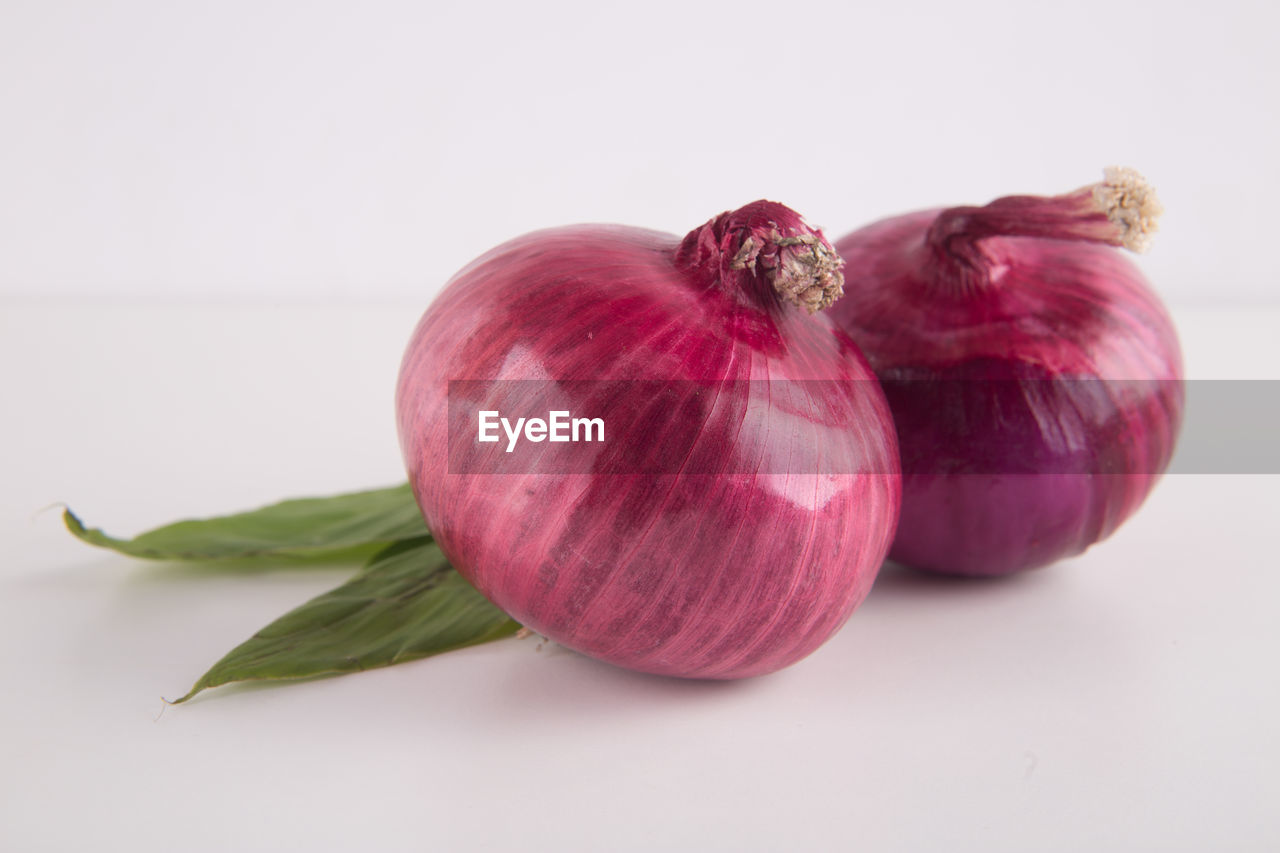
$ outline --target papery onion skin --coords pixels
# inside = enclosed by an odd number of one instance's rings
[[[397,392],[399,431],[407,468],[425,520],[451,561],[470,582],[523,625],[568,647],[629,669],[683,677],[729,679],[770,673],[809,654],[841,626],[869,590],[887,550],[897,518],[901,486],[895,436],[884,396],[856,346],[815,309],[839,294],[838,261],[823,237],[782,204],[758,202],[716,218],[684,238],[631,227],[586,225],[537,232],[497,247],[455,275],[423,317],[404,356]],[[683,395],[645,436],[628,436],[631,447],[574,445],[574,453],[631,454],[654,461],[656,473],[449,473],[447,383],[460,380],[667,380]],[[799,400],[802,412],[786,411],[768,395],[769,383],[840,380],[822,387],[822,400]],[[587,412],[602,401],[575,397],[575,383],[546,383],[560,397],[541,406]],[[607,424],[644,412],[647,399],[623,399],[602,413]],[[463,442],[451,450],[481,464],[485,450]],[[814,459],[843,460],[844,469],[831,474]],[[678,473],[686,465],[731,473]],[[738,394],[719,383],[752,380]]]
[[[1107,181],[1056,198],[1007,197],[984,207],[923,211],[883,220],[846,236],[835,245],[847,263],[846,295],[829,312],[863,349],[883,383],[898,428],[904,475],[903,512],[889,558],[914,567],[957,575],[992,576],[1038,567],[1078,554],[1109,535],[1141,505],[1170,461],[1181,422],[1184,398],[1182,361],[1174,324],[1141,272],[1116,247],[1142,248],[1160,211],[1151,189],[1132,170],[1108,170]]]

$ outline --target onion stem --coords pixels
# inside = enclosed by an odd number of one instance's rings
[[[840,270],[843,262],[819,230],[811,227],[795,212],[778,203],[762,200],[722,214],[689,233],[682,242],[676,254],[677,266],[699,278],[766,307],[776,305],[779,300],[801,307],[811,314],[826,308],[842,295],[844,280]]]
[[[980,289],[991,284],[991,268],[996,261],[980,244],[989,237],[1021,237],[1101,243],[1141,252],[1148,248],[1162,210],[1153,188],[1136,170],[1113,166],[1104,171],[1104,180],[1059,196],[1007,196],[980,207],[965,206],[946,209],[937,215],[925,236],[937,281],[955,281],[962,290]]]

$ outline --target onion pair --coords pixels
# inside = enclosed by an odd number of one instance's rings
[[[982,207],[923,212],[877,223],[838,242],[850,279],[844,288],[840,259],[825,238],[784,205],[761,201],[717,217],[681,239],[666,234],[616,226],[579,226],[532,233],[486,253],[453,278],[422,319],[406,352],[397,392],[399,431],[411,482],[426,522],[452,562],[481,592],[523,624],[569,647],[627,668],[685,677],[732,678],[768,673],[806,656],[836,631],[867,593],[892,540],[894,557],[924,568],[969,574],[1000,574],[1052,561],[1104,537],[1137,507],[1169,459],[1181,411],[1181,369],[1172,325],[1136,270],[1107,245],[1138,244],[1148,231],[1155,200],[1133,175],[1117,171],[1103,184],[1056,198],[1013,197]],[[564,445],[578,414],[602,420],[603,442]],[[506,433],[486,438],[486,417]]]

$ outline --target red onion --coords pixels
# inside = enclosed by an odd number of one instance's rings
[[[1012,196],[985,205],[918,212],[878,222],[846,236],[835,245],[851,270],[847,294],[830,313],[863,349],[885,388],[898,430],[904,477],[902,515],[890,558],[920,568],[965,575],[996,575],[1044,565],[1078,553],[1112,533],[1141,504],[1169,462],[1181,419],[1183,399],[1181,356],[1172,322],[1142,275],[1115,247],[1143,250],[1161,210],[1149,185],[1132,169],[1107,169],[1105,181],[1056,197]]]
[[[823,315],[809,316],[841,294],[840,261],[821,234],[784,205],[759,201],[715,218],[684,238],[623,226],[586,225],[535,232],[495,248],[457,273],[423,317],[405,354],[397,392],[399,432],[411,483],[428,526],[458,570],[485,595],[528,628],[581,652],[635,670],[686,677],[735,678],[772,672],[811,653],[841,625],[869,590],[893,535],[901,488],[894,431],[883,395],[859,349]],[[476,413],[494,410],[513,421],[558,410],[603,419],[604,443],[554,444],[524,435],[512,454],[506,433],[495,444],[478,441]]]

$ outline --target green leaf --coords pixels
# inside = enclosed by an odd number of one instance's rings
[[[176,704],[183,702],[205,689],[237,681],[283,679],[359,671],[425,657],[502,638],[518,631],[520,626],[482,596],[455,571],[429,536],[394,544],[380,552],[348,582],[308,602],[268,625],[217,662]]]
[[[64,510],[64,522],[71,533],[87,543],[139,558],[174,560],[218,560],[270,556],[323,558],[364,546],[381,547],[396,541],[429,535],[407,483],[396,487],[327,497],[288,500],[256,510],[215,518],[181,521],[143,533],[132,539],[116,539],[97,529],[87,528],[70,509]]]

